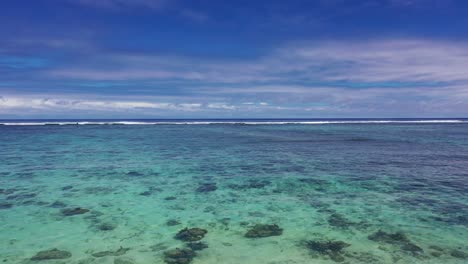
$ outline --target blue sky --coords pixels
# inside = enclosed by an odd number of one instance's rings
[[[468,2],[452,0],[376,0],[250,1],[116,0],[6,0],[0,2],[0,118],[166,118],[325,117],[468,117]]]

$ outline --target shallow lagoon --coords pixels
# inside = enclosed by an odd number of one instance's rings
[[[383,124],[261,125],[216,124],[210,125],[172,125],[0,126],[0,261],[7,263],[105,263],[126,264],[165,263],[165,252],[177,248],[185,248],[187,243],[174,237],[184,227],[205,229],[209,232],[200,240],[209,247],[198,251],[191,263],[263,263],[276,264],[309,263],[468,263],[468,124],[430,124]],[[258,238],[245,237],[246,233],[258,224],[277,224],[282,234]],[[68,252],[72,255],[61,260],[31,260],[38,252],[54,248]],[[333,242],[341,242],[343,246],[333,247]]]

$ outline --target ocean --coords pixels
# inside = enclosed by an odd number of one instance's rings
[[[230,263],[234,264],[359,263],[468,263],[468,119],[362,119],[138,120],[0,120],[0,263],[69,263],[152,264],[156,263],[197,264]]]

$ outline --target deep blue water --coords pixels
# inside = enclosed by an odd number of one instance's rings
[[[170,263],[166,253],[175,248],[186,248],[188,244],[174,237],[184,227],[200,227],[208,232],[201,240],[209,247],[197,252],[191,262],[199,263],[468,263],[468,119],[429,119],[415,119],[203,120],[3,120],[0,133],[0,259],[7,263],[37,263],[30,259],[38,252],[55,248],[72,254],[63,260],[41,260],[45,263]],[[273,236],[254,238],[244,236],[257,224],[277,224],[282,232]],[[66,211],[78,207],[90,210],[76,215],[67,215]],[[102,257],[95,252],[110,251]],[[332,246],[343,242],[341,249]],[[117,253],[120,247],[128,249]]]

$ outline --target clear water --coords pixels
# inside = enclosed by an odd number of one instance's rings
[[[203,240],[209,246],[192,259],[194,264],[237,263],[274,264],[307,263],[445,263],[468,263],[468,187],[468,123],[396,123],[283,124],[255,125],[226,124],[172,125],[128,125],[0,126],[0,263],[141,263],[164,263],[164,251],[185,246],[183,242],[173,238],[183,227],[200,227],[209,231]],[[343,241],[351,245],[339,252],[341,259],[332,259],[330,253],[311,250],[305,241],[331,240]],[[279,225],[283,230],[283,235],[252,239],[243,235],[257,223]],[[379,230],[390,233],[402,232],[417,250],[409,250],[399,241],[376,241],[368,238]],[[30,260],[37,252],[54,248],[67,251],[73,255],[69,259],[36,261]],[[115,249],[131,248],[121,256],[92,257],[93,253]],[[87,213],[64,217],[61,210],[75,207],[90,209]],[[197,189],[207,183],[217,186],[215,190],[203,192]],[[167,225],[168,220],[178,220],[180,225]]]

